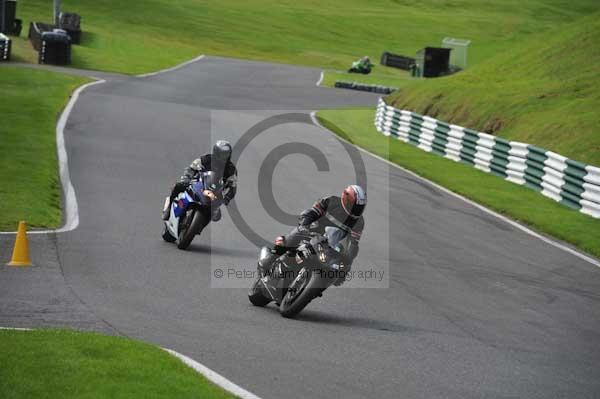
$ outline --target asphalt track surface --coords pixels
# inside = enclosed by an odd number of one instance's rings
[[[297,122],[272,127],[248,144],[239,159],[239,194],[235,201],[241,215],[266,240],[290,229],[269,215],[258,197],[270,184],[258,174],[264,163],[275,167],[271,186],[278,205],[289,214],[300,212],[320,196],[339,192],[346,184],[354,182],[354,167],[344,148],[329,132],[309,124],[308,111],[329,107],[376,104],[375,95],[315,87],[320,71],[296,67],[208,57],[178,70],[145,78],[120,79],[86,89],[76,104],[65,131],[71,176],[79,206],[80,226],[74,231],[56,235],[58,254],[66,282],[92,313],[121,333],[179,351],[195,359],[263,398],[290,398],[598,398],[600,392],[600,269],[545,243],[476,208],[366,154],[361,155],[366,168],[369,204],[357,267],[384,272],[384,281],[351,281],[343,288],[331,289],[308,306],[296,321],[283,319],[272,305],[264,309],[250,306],[244,288],[216,288],[227,284],[248,287],[252,279],[214,279],[215,269],[254,270],[258,248],[234,224],[228,211],[184,252],[162,241],[159,214],[164,197],[187,163],[208,149],[217,137],[237,142],[252,125],[271,116],[294,110]],[[320,171],[306,155],[292,154],[277,160],[264,161],[274,148],[293,141],[311,145],[326,154],[329,171]],[[389,288],[359,288],[367,284],[382,285]]]

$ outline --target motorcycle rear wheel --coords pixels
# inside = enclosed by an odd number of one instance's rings
[[[180,232],[179,239],[177,242],[177,247],[183,250],[187,249],[191,243],[194,237],[201,232],[208,223],[208,221],[200,210],[192,210],[193,214],[191,215],[187,215],[186,218],[190,217],[192,218],[190,222],[185,229]]]

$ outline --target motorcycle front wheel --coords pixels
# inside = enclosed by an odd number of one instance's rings
[[[167,242],[172,243],[176,241],[176,238],[172,236],[166,226],[163,228],[163,232],[162,236],[163,240]]]
[[[179,235],[179,239],[177,242],[177,247],[180,249],[187,249],[194,237],[202,231],[204,227],[208,224],[208,221],[204,215],[201,211],[195,209],[191,211],[191,214],[186,215],[186,219],[190,218],[190,222],[186,223]]]
[[[280,312],[283,317],[290,318],[294,317],[301,311],[315,298],[322,295],[320,294],[328,287],[318,274],[314,273],[310,270],[306,270],[298,277],[300,281],[294,281],[286,293],[280,305]]]

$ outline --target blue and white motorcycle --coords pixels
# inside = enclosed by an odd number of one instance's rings
[[[165,225],[162,237],[166,242],[175,242],[179,249],[187,249],[194,237],[200,234],[210,221],[218,218],[219,212],[219,208],[223,202],[222,197],[223,183],[214,172],[208,171],[201,174],[198,179],[191,182],[185,191],[179,194],[173,201],[170,206],[170,215],[168,220],[164,221]],[[165,202],[164,209],[169,206],[169,198],[167,197]]]

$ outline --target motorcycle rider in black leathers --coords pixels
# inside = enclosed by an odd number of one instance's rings
[[[198,177],[199,174],[206,171],[212,171],[222,178],[224,184],[223,195],[223,201],[226,206],[235,197],[237,186],[237,172],[236,168],[230,159],[232,151],[230,143],[224,140],[219,140],[214,144],[212,153],[206,154],[195,160],[186,168],[178,183],[173,187],[168,204],[163,211],[163,220],[169,220],[171,203],[178,194],[186,190],[192,180]],[[218,207],[212,214],[212,221],[218,221],[221,217],[221,213]]]
[[[350,185],[343,191],[342,196],[331,196],[320,199],[310,208],[302,212],[299,219],[299,226],[295,228],[286,236],[280,236],[275,239],[274,252],[267,258],[258,263],[258,267],[262,276],[268,275],[271,270],[274,260],[289,250],[296,249],[299,245],[302,239],[307,237],[310,231],[314,231],[323,234],[326,227],[330,226],[338,228],[350,234],[350,246],[343,251],[345,273],[349,272],[352,262],[358,253],[358,245],[364,226],[364,219],[362,215],[367,203],[366,192],[359,185]],[[335,284],[339,286],[343,283],[345,279],[338,279]],[[311,228],[311,224],[316,222],[316,226]]]

